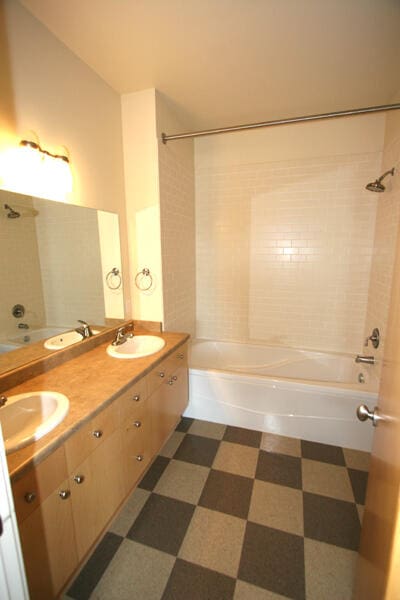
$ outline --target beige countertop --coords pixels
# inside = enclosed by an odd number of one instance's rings
[[[30,379],[4,392],[6,396],[35,391],[53,391],[65,394],[69,400],[69,412],[58,426],[40,440],[12,453],[7,455],[10,478],[16,478],[30,465],[39,463],[43,459],[92,417],[103,409],[120,393],[133,382],[146,374],[180,345],[189,339],[189,335],[184,333],[171,333],[167,332],[155,334],[164,339],[166,343],[163,349],[151,356],[134,359],[119,359],[110,357],[106,352],[107,342],[44,373]]]

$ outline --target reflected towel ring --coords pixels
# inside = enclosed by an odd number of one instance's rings
[[[148,268],[144,268],[136,274],[135,279],[135,284],[138,289],[142,291],[147,291],[152,287],[153,283],[153,278]],[[141,285],[142,280],[146,277],[148,277],[150,281],[148,286],[145,286]]]
[[[120,288],[122,283],[122,278],[120,272],[118,268],[114,267],[106,276],[106,283],[109,289],[114,290],[116,290]],[[115,283],[114,280],[113,282],[114,278],[118,279]]]

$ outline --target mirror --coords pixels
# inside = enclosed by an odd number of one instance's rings
[[[78,327],[80,319],[99,329],[106,327],[109,319],[124,319],[124,305],[121,272],[121,261],[118,214],[33,197],[0,190],[0,269],[1,279],[0,324],[0,374],[50,353],[44,349],[44,340],[57,334]]]

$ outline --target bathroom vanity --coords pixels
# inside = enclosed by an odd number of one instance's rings
[[[41,389],[49,389],[63,393],[70,399],[70,411],[61,424],[39,441],[8,455],[8,462],[29,588],[32,599],[48,600],[59,595],[86,559],[127,497],[131,492],[175,427],[188,402],[187,334],[164,333],[159,335],[167,342],[162,350],[150,356],[131,360],[119,360],[107,355],[105,343],[7,391],[6,395]]]

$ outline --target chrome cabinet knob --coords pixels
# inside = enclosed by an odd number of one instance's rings
[[[165,373],[166,372],[163,371],[159,372],[159,376],[160,378],[164,378],[165,377]]]
[[[177,356],[178,359],[182,359],[184,358],[184,354],[183,353],[179,353]]]
[[[378,421],[382,419],[383,418],[378,415],[378,408],[374,406],[374,410],[372,411],[365,405],[363,404],[358,407],[356,413],[359,420],[363,422],[369,419],[372,421],[373,426],[377,426],[378,422]]]
[[[132,399],[134,400],[132,401],[136,401],[136,402],[140,400],[140,394],[135,394],[137,395],[134,395]]]
[[[33,492],[29,492],[24,495],[24,497],[25,501],[30,504],[31,503],[36,499],[36,494]]]
[[[95,438],[99,438],[102,437],[103,433],[102,430],[95,430],[94,432],[93,430],[93,435]]]
[[[138,462],[142,462],[144,460],[144,456],[142,455],[138,455],[137,454],[136,459]]]
[[[84,475],[79,475],[79,474],[74,476],[74,480],[77,484],[81,484],[83,483],[85,479]]]
[[[59,497],[64,500],[69,498],[69,497],[71,494],[72,493],[68,490],[61,490],[59,493]]]
[[[175,375],[173,375],[172,378],[173,381],[177,381],[178,377]]]
[[[167,383],[169,384],[167,385],[173,385],[174,382],[172,378],[170,379],[169,379]]]
[[[141,427],[142,424],[140,420],[136,420],[138,421],[134,421],[133,425],[137,428]]]

